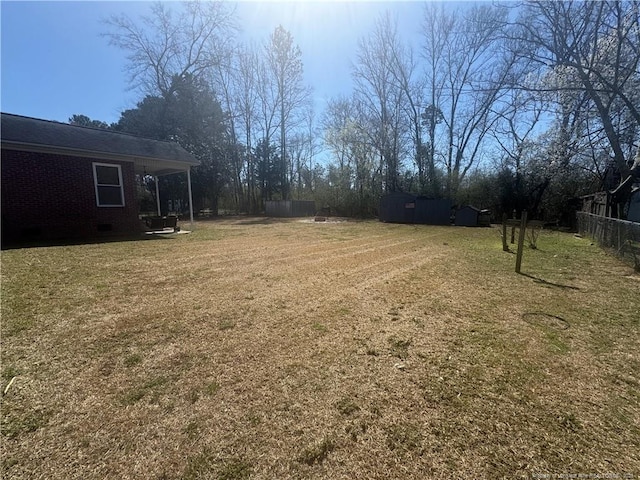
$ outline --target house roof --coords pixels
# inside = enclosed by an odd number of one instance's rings
[[[78,156],[109,160],[130,161],[134,163],[137,172],[160,175],[186,171],[191,166],[198,165],[199,161],[177,143],[157,140],[108,130],[79,126],[5,113],[1,113],[0,137],[3,148]]]

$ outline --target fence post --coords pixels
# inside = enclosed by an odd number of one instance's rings
[[[617,229],[616,227],[617,232],[617,236],[616,249],[618,253],[622,250],[623,244],[621,230],[622,225],[621,223],[617,223]]]
[[[515,269],[516,273],[521,273],[521,268],[523,249],[525,235],[527,222],[527,211],[523,210],[522,214],[519,234],[518,241],[518,247],[517,252],[516,265]]]
[[[508,252],[509,252],[509,247],[508,247],[506,235],[507,235],[507,214],[503,212],[502,221],[502,245],[503,251]]]

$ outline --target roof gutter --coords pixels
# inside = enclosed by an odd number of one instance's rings
[[[187,161],[146,156],[138,156],[122,154],[114,154],[106,152],[78,149],[48,145],[36,144],[6,140],[1,141],[2,148],[9,148],[21,151],[27,151],[41,153],[49,153],[81,157],[89,157],[104,160],[136,162],[142,160],[159,161],[163,162],[184,164],[185,167],[201,165],[199,161]]]

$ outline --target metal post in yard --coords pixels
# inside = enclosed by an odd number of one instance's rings
[[[157,207],[157,212],[158,216],[161,216],[161,206],[159,194],[159,178],[160,177],[156,176],[154,177],[155,181],[155,188]]]
[[[527,211],[523,210],[521,219],[519,235],[518,240],[518,247],[517,252],[516,265],[515,269],[516,273],[521,273],[521,268],[523,249],[525,235],[527,223]]]
[[[191,168],[187,169],[188,190],[189,200],[190,222],[190,227],[192,231],[193,229],[194,216],[193,213],[193,204],[192,193],[191,180],[190,169]]]
[[[507,238],[506,240],[507,230],[507,214],[503,212],[502,223],[502,243],[503,251],[508,252],[509,252],[509,248],[507,244]]]

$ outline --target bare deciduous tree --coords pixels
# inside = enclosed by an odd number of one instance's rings
[[[519,54],[522,59],[530,63],[532,70],[538,69],[547,72],[548,82],[526,87],[540,91],[551,91],[557,95],[559,104],[569,95],[585,92],[600,123],[617,167],[624,177],[630,173],[628,161],[633,154],[624,148],[625,141],[623,131],[637,130],[640,125],[640,47],[639,9],[636,2],[616,1],[590,2],[553,2],[531,1],[526,4],[515,24],[512,37],[520,45]],[[638,138],[630,140],[633,145]]]
[[[302,54],[298,46],[294,44],[293,35],[279,25],[272,34],[265,48],[266,58],[266,63],[270,77],[274,80],[277,94],[277,104],[279,108],[280,152],[282,167],[282,191],[283,199],[288,199],[290,192],[290,181],[288,177],[287,158],[287,132],[295,122],[294,117],[309,99],[310,90],[303,85],[303,69]]]
[[[400,175],[408,128],[405,114],[406,108],[406,97],[397,81],[397,77],[393,71],[395,67],[394,53],[401,50],[396,21],[387,13],[376,22],[374,29],[369,36],[360,40],[352,75],[354,79],[356,98],[362,109],[362,115],[368,118],[368,127],[373,145],[377,149],[380,161],[380,168],[384,173],[384,191],[393,192],[401,189]]]
[[[258,79],[257,75],[258,63],[256,48],[246,47],[237,50],[235,58],[236,63],[234,79],[234,88],[236,99],[237,112],[244,135],[244,144],[247,178],[247,204],[250,212],[255,213],[258,209],[256,191],[255,169],[253,151],[254,143],[256,143],[254,123],[257,123],[258,107]]]
[[[235,29],[234,10],[228,3],[220,1],[185,3],[178,16],[163,2],[152,3],[150,15],[142,17],[139,23],[125,15],[113,16],[104,21],[113,30],[105,34],[112,44],[128,52],[128,70],[132,87],[142,89],[145,94],[166,96],[173,91],[173,78],[189,76],[197,77],[219,64],[219,52],[224,51],[233,38]]]
[[[497,118],[494,109],[497,99],[504,92],[512,60],[501,55],[501,33],[506,21],[506,10],[500,6],[473,6],[463,13],[450,12],[432,7],[427,7],[425,25],[432,29],[425,32],[424,56],[426,60],[428,87],[431,94],[433,116],[439,111],[443,114],[444,139],[440,140],[441,157],[446,169],[446,194],[454,199],[461,182],[481,155],[483,142]],[[435,137],[435,117],[429,122],[430,136]],[[434,149],[436,142],[431,142]]]

